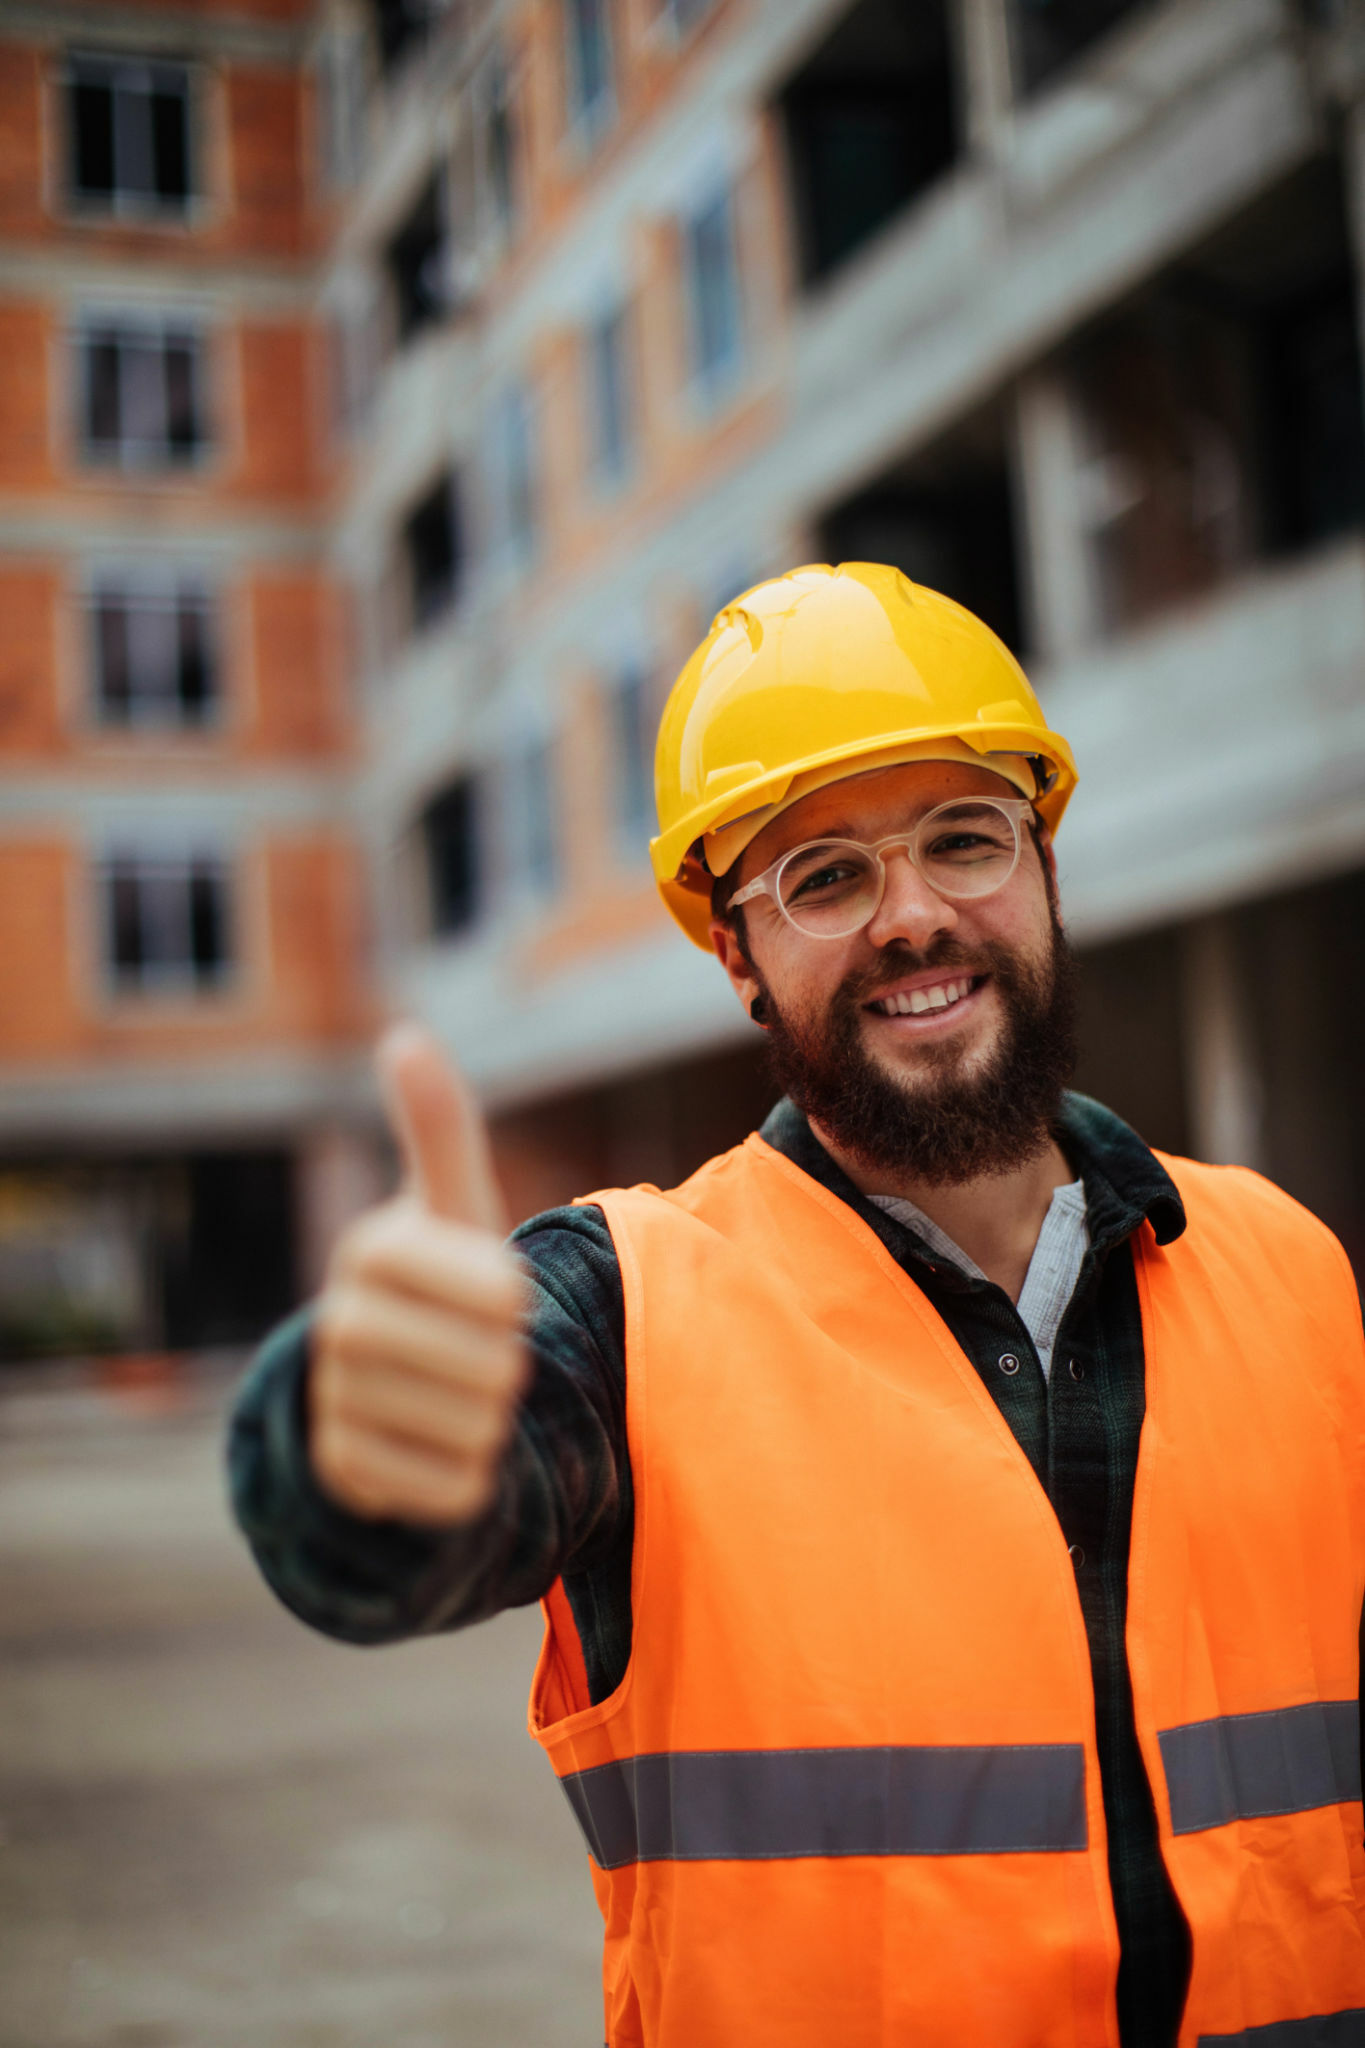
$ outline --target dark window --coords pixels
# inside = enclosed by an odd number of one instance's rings
[[[282,1152],[191,1154],[177,1173],[179,1198],[161,1219],[163,1233],[157,1248],[163,1297],[163,1342],[174,1349],[252,1344],[296,1302],[294,1182],[291,1159]]]
[[[1120,628],[1210,589],[1257,559],[1311,546],[1365,522],[1365,420],[1354,279],[1341,165],[1325,157],[1303,167],[1261,197],[1075,347],[1073,361],[1089,455],[1088,510],[1106,624]]]
[[[225,867],[217,857],[206,855],[169,856],[132,851],[114,854],[106,866],[108,960],[114,982],[119,991],[176,993],[211,989],[222,981],[229,966],[228,883]]]
[[[1023,93],[1031,94],[1101,38],[1124,17],[1141,11],[1151,0],[1014,0],[1014,22],[1017,68]]]
[[[506,232],[515,220],[518,202],[517,147],[511,69],[500,53],[494,60],[489,74],[486,121],[487,170],[494,218],[499,228]]]
[[[970,424],[959,436],[900,465],[827,513],[819,530],[826,560],[888,562],[912,578],[957,600],[980,617],[1016,652],[1021,651],[1022,629],[1018,579],[1019,543],[1002,432],[994,419]]]
[[[693,368],[702,387],[721,384],[739,364],[742,341],[742,317],[739,274],[735,241],[733,194],[727,188],[698,210],[685,225],[692,321]]]
[[[211,611],[207,594],[195,584],[159,589],[107,581],[98,589],[92,605],[96,699],[100,717],[106,724],[128,726],[195,726],[205,724],[216,704],[216,681]]]
[[[457,489],[454,477],[446,472],[409,515],[403,530],[410,582],[413,623],[418,627],[426,625],[452,606],[458,593],[461,553]]]
[[[590,370],[594,468],[599,479],[607,483],[619,481],[628,469],[632,434],[628,312],[620,305],[597,321],[589,333],[588,350]]]
[[[120,213],[182,214],[192,193],[189,120],[190,95],[189,72],[183,64],[97,56],[73,56],[68,75],[71,195],[80,203],[105,205]]]
[[[192,462],[207,443],[200,336],[182,328],[129,322],[91,325],[80,342],[84,378],[83,449],[89,458],[112,461],[124,467],[174,467]]]
[[[616,771],[617,813],[624,838],[642,841],[655,830],[653,764],[655,715],[650,678],[643,666],[633,665],[624,672],[612,693],[611,702]]]
[[[590,133],[596,133],[610,116],[614,106],[608,9],[608,0],[566,0],[566,25],[569,47],[569,72],[572,120]]]
[[[381,66],[386,75],[395,70],[411,51],[425,42],[433,11],[433,0],[372,0]]]
[[[388,245],[386,261],[394,293],[399,338],[404,341],[424,326],[441,318],[447,308],[448,254],[443,197],[438,180],[432,178],[398,233]]]
[[[1080,956],[1079,1061],[1076,1085],[1114,1110],[1137,1129],[1146,1142],[1179,1153],[1188,1152],[1191,1142],[1182,1041],[1181,966],[1176,932],[1167,928],[1084,950]]]
[[[451,784],[428,804],[420,823],[426,863],[431,930],[438,935],[449,935],[465,931],[476,922],[480,909],[480,886],[478,789],[475,777],[467,776]]]
[[[1292,549],[1365,522],[1365,418],[1362,414],[1362,368],[1358,335],[1359,306],[1353,275],[1347,271],[1276,310],[1267,318],[1264,342],[1264,415],[1267,426],[1267,538],[1271,546]]]
[[[788,84],[780,99],[786,127],[803,283],[810,285],[823,277],[942,176],[959,150],[957,99],[946,7],[938,0],[911,9],[890,0],[859,0]]]

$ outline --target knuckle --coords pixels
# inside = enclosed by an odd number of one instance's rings
[[[354,1286],[338,1284],[325,1292],[318,1305],[315,1317],[315,1330],[321,1348],[334,1356],[343,1356],[355,1347],[361,1336],[365,1322],[364,1301]]]

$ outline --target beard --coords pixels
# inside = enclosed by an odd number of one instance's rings
[[[886,946],[873,972],[851,975],[839,986],[821,1019],[783,1015],[759,973],[773,1080],[838,1147],[866,1170],[934,1187],[1008,1173],[1044,1151],[1076,1062],[1076,972],[1073,954],[1054,908],[1045,958],[1031,963],[997,941],[970,948],[948,937],[921,953],[899,941]],[[906,975],[941,968],[990,973],[1004,1012],[996,1043],[977,1067],[964,1071],[965,1054],[950,1041],[928,1042],[917,1049],[918,1074],[903,1077],[881,1065],[866,1049],[862,1007]]]

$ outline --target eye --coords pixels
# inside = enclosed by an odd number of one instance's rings
[[[785,889],[784,896],[789,903],[845,886],[856,879],[858,871],[851,862],[830,862],[801,877]]]
[[[928,859],[955,859],[988,858],[1002,855],[1013,850],[1001,835],[991,830],[968,827],[959,827],[935,835],[925,852]]]

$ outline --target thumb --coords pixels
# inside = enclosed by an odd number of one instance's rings
[[[505,1234],[506,1216],[494,1175],[486,1128],[474,1095],[431,1032],[414,1022],[403,1020],[382,1036],[376,1052],[376,1063],[390,1124],[398,1138],[411,1190],[428,1209],[439,1216]]]

